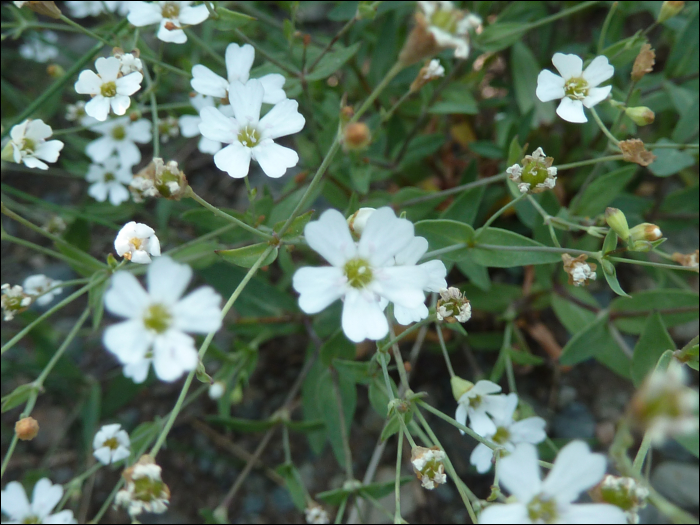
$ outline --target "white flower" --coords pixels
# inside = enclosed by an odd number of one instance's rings
[[[176,381],[183,373],[195,370],[198,360],[193,338],[184,332],[208,334],[217,330],[221,327],[221,297],[210,287],[201,287],[183,298],[181,297],[192,277],[192,271],[189,266],[177,263],[168,257],[160,257],[149,266],[147,274],[148,292],[143,289],[135,277],[129,272],[119,271],[112,278],[111,286],[105,295],[105,305],[108,311],[127,320],[107,328],[104,333],[103,342],[107,349],[116,356],[124,366],[124,374],[139,384],[146,379],[151,360],[157,376],[164,381]]]
[[[227,117],[233,117],[233,109],[229,104],[216,106],[214,98],[197,93],[196,95],[190,98],[190,102],[197,111],[199,115],[182,115],[178,120],[181,135],[187,138],[201,136],[199,129],[199,125],[202,121],[199,112],[205,107],[216,107]],[[199,141],[198,148],[200,152],[215,155],[222,147],[222,143],[219,141],[212,140],[202,136]]]
[[[305,267],[297,270],[293,278],[293,288],[300,293],[299,306],[306,314],[318,313],[336,300],[343,298],[342,328],[350,341],[359,342],[365,339],[379,340],[388,334],[388,323],[383,312],[389,302],[393,302],[398,309],[404,308],[411,312],[425,308],[426,314],[424,290],[431,283],[432,275],[423,265],[417,266],[413,263],[401,264],[399,254],[411,251],[411,257],[406,256],[407,261],[423,249],[423,238],[414,237],[413,226],[407,219],[398,219],[391,208],[385,207],[375,211],[369,218],[358,243],[353,240],[347,222],[341,213],[335,210],[326,210],[317,221],[310,222],[305,228],[305,237],[308,245],[326,259],[332,266],[319,268]]]
[[[103,163],[116,151],[122,167],[133,166],[141,161],[141,154],[135,143],[148,143],[152,138],[151,131],[152,123],[144,118],[132,123],[128,117],[123,117],[110,120],[106,122],[97,124],[89,129],[103,135],[103,136],[89,143],[86,148],[86,153],[94,163]]]
[[[598,487],[600,496],[599,498],[594,496],[595,501],[610,503],[624,510],[629,523],[634,524],[639,523],[639,518],[638,511],[647,506],[647,499],[649,495],[649,490],[633,478],[629,477],[620,477],[612,475],[606,475]]]
[[[545,429],[546,424],[545,420],[539,417],[532,417],[516,421],[512,419],[518,404],[518,397],[516,393],[511,393],[506,396],[506,405],[503,411],[493,416],[493,421],[496,427],[496,432],[483,436],[508,452],[513,452],[517,444],[524,443],[536,444],[542,442],[546,437]],[[494,451],[482,443],[479,443],[470,456],[470,463],[475,466],[479,473],[486,473],[491,468]]]
[[[132,53],[127,53],[119,52],[114,55],[120,62],[120,68],[119,70],[122,75],[127,75],[133,72],[141,72],[143,69],[143,64],[140,58]]]
[[[158,120],[158,125],[161,143],[167,143],[172,138],[176,138],[179,134],[179,130],[178,121],[175,117],[170,116],[163,118]]]
[[[553,189],[556,184],[558,168],[552,166],[554,158],[546,156],[542,148],[538,147],[532,154],[525,156],[522,162],[523,166],[516,164],[506,169],[506,172],[511,180],[517,184],[521,193],[539,193],[549,189]]]
[[[94,1],[82,1],[79,0],[75,1],[70,1],[66,3],[68,9],[71,16],[75,18],[84,18],[90,16],[98,16],[104,12],[104,5],[110,2]]]
[[[150,255],[156,256],[160,256],[160,246],[159,241],[153,229],[144,224],[131,221],[123,226],[119,232],[114,242],[114,245],[118,255],[134,263],[147,264],[151,262]]]
[[[37,35],[30,36],[19,48],[19,52],[22,57],[29,60],[33,60],[37,62],[43,63],[56,58],[60,54],[57,48],[54,44],[58,43],[58,38],[57,34],[50,30],[46,30]]]
[[[100,2],[104,4],[109,12],[115,12],[121,16],[126,16],[130,9],[132,2],[128,1],[120,1],[109,0]]]
[[[208,395],[212,400],[217,400],[221,398],[225,392],[226,387],[224,383],[220,381],[215,381],[217,382],[212,383],[209,388]]]
[[[128,2],[130,9],[127,17],[129,22],[136,27],[141,27],[154,24],[160,24],[157,36],[161,41],[172,43],[182,44],[187,41],[187,37],[182,27],[200,24],[209,17],[209,13],[206,5],[191,6],[192,1],[168,1],[146,2],[138,1],[136,2]]]
[[[192,69],[193,77],[191,81],[192,88],[198,93],[226,100],[228,96],[229,87],[234,81],[244,84],[248,82],[255,54],[253,46],[246,44],[242,46],[232,43],[227,46],[225,56],[227,79],[215,74],[208,68],[202,65],[195,65]],[[276,104],[286,99],[286,95],[283,89],[285,79],[284,75],[272,73],[258,79],[264,90],[262,103]]]
[[[321,506],[317,505],[309,505],[305,510],[305,519],[308,524],[322,525],[329,524],[330,520],[327,512]]]
[[[31,505],[28,500],[23,486],[18,482],[14,481],[7,484],[1,495],[1,504],[2,512],[8,516],[11,521],[5,523],[45,523],[62,524],[77,523],[71,510],[63,510],[55,514],[50,514],[64,495],[62,486],[52,484],[48,478],[42,478],[34,486]]]
[[[419,1],[418,5],[424,14],[428,24],[427,28],[434,38],[438,46],[442,48],[453,48],[455,58],[465,59],[469,56],[470,46],[468,36],[469,30],[475,28],[474,24],[480,25],[481,21],[476,15],[466,16],[465,12],[456,9],[451,1]]]
[[[445,70],[438,59],[432,59],[427,66],[421,69],[421,73],[424,80],[429,81],[444,76]]]
[[[606,460],[602,454],[591,453],[587,444],[581,441],[573,441],[560,451],[553,467],[544,481],[541,480],[536,448],[528,443],[518,444],[512,454],[499,461],[499,481],[513,496],[515,502],[504,504],[492,504],[482,511],[478,521],[482,524],[535,523],[597,523],[620,524],[627,523],[625,513],[617,507],[607,504],[573,504],[580,494],[596,485],[605,476]]]
[[[130,440],[127,432],[121,428],[121,424],[111,424],[107,425],[103,425],[96,434],[93,441],[94,456],[98,461],[104,465],[118,462],[129,457],[130,453]]]
[[[200,133],[205,137],[228,145],[213,156],[217,167],[236,179],[247,176],[251,159],[255,159],[268,177],[279,178],[290,168],[296,165],[300,159],[294,150],[275,144],[274,139],[296,133],[304,128],[305,118],[298,111],[298,102],[288,99],[277,104],[260,120],[261,106],[265,90],[259,80],[249,80],[245,85],[236,81],[229,86],[229,98],[234,114],[233,118],[227,117],[218,109],[211,107],[202,108],[200,115],[203,121],[199,124]]]
[[[417,446],[412,448],[411,461],[414,470],[420,480],[423,487],[429,490],[435,489],[437,485],[446,483],[446,477],[444,465],[443,463],[446,457],[445,451]]]
[[[457,288],[453,287],[446,288],[448,289],[443,288],[439,290],[441,298],[437,303],[436,316],[438,320],[446,320],[449,322],[457,321],[461,323],[467,322],[471,318],[472,310],[469,300],[464,297],[461,291]]]
[[[14,163],[23,163],[30,168],[36,168],[47,170],[48,166],[44,161],[51,163],[56,162],[63,147],[64,143],[58,140],[45,141],[52,135],[52,129],[40,119],[33,120],[28,119],[12,128],[10,132],[12,150]]]
[[[61,281],[51,279],[44,275],[38,274],[26,278],[23,284],[23,286],[25,293],[31,296],[37,296],[34,300],[39,306],[45,306],[51,303],[56,295],[60,295],[63,291],[63,289],[58,287],[61,283]]]
[[[130,106],[131,101],[129,97],[140,89],[143,75],[136,71],[120,77],[121,61],[115,57],[101,58],[96,59],[95,66],[98,73],[88,70],[82,71],[74,87],[78,94],[91,94],[92,98],[85,106],[86,113],[101,122],[106,120],[111,108],[115,115],[123,115]]]
[[[112,205],[117,206],[129,199],[129,192],[125,185],[127,185],[133,180],[133,175],[129,166],[121,166],[118,157],[114,156],[108,158],[101,164],[91,164],[88,169],[86,180],[92,183],[88,190],[88,194],[98,201],[103,202],[108,198]]]
[[[595,280],[597,276],[591,269],[589,264],[585,263],[578,262],[574,264],[571,275],[575,286],[581,286],[588,280]]]
[[[614,73],[614,67],[609,64],[607,57],[599,56],[594,59],[584,71],[582,59],[576,55],[557,53],[552,57],[552,62],[561,76],[555,74],[548,70],[541,71],[537,80],[536,96],[543,102],[562,99],[556,111],[561,118],[569,122],[578,123],[588,122],[582,107],[591,108],[607,98],[613,86],[597,87],[601,83],[611,78]]]
[[[8,284],[3,284],[1,288],[2,293],[0,301],[3,312],[3,319],[6,321],[11,321],[15,315],[24,311],[32,304],[32,298],[25,293],[23,287],[18,285],[11,286]]]
[[[492,420],[490,416],[501,419],[507,403],[507,397],[503,395],[493,395],[501,392],[501,387],[493,382],[485,380],[480,380],[460,396],[455,417],[456,421],[466,426],[468,418],[470,427],[478,434],[482,436],[495,434],[497,430],[496,424]]]
[[[135,465],[125,470],[123,476],[126,480],[125,488],[118,492],[115,499],[115,505],[126,507],[128,512],[132,519],[143,512],[147,512],[160,514],[166,511],[170,498],[170,489],[161,479],[161,467],[156,464],[151,456],[143,455]]]

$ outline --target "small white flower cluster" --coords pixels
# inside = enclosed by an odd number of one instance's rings
[[[470,53],[469,31],[478,27],[482,22],[481,18],[473,14],[467,14],[455,8],[451,1],[419,1],[418,4],[427,22],[427,29],[441,49],[453,48],[455,58],[466,59]]]
[[[472,310],[469,300],[465,298],[460,290],[454,287],[450,287],[439,291],[441,298],[437,303],[436,314],[438,320],[445,320],[448,322],[452,322],[456,321],[462,323],[466,322],[471,318]]]
[[[160,514],[165,512],[170,499],[170,491],[167,485],[161,479],[161,467],[156,464],[151,456],[143,455],[136,464],[124,471],[123,476],[126,480],[126,487],[118,492],[115,499],[115,504],[126,508],[132,519],[144,512]]]
[[[343,299],[342,328],[347,337],[355,343],[365,339],[378,340],[388,335],[389,327],[384,311],[390,301],[394,304],[394,314],[398,323],[406,325],[428,317],[428,307],[424,304],[426,291],[437,291],[447,287],[445,264],[437,260],[416,264],[428,250],[428,242],[424,237],[415,237],[413,225],[409,220],[398,218],[390,207],[384,207],[372,212],[367,219],[358,242],[354,240],[345,217],[336,210],[326,210],[318,220],[308,223],[305,228],[305,237],[308,245],[330,263],[329,267],[304,267],[297,270],[293,277],[293,287],[300,294],[299,305],[306,314],[318,313],[338,299]],[[354,223],[354,232],[359,231],[357,218]]]
[[[446,483],[446,477],[444,465],[443,463],[446,457],[445,452],[437,448],[428,448],[416,446],[412,448],[411,463],[416,474],[421,481],[422,487],[428,490],[433,490],[440,484]]]
[[[117,156],[111,156],[103,161],[101,164],[91,164],[88,169],[86,180],[92,183],[88,189],[88,194],[99,202],[103,202],[108,199],[112,205],[117,206],[129,199],[129,192],[126,186],[132,181],[133,177],[130,167],[121,164]]]
[[[105,12],[116,13],[123,17],[128,13],[129,5],[134,2],[122,1],[84,1],[78,0],[67,2],[65,4],[69,11],[69,14],[74,18],[85,18],[91,16],[99,16]]]
[[[506,169],[509,178],[517,184],[518,188],[521,193],[539,193],[548,189],[552,189],[556,186],[557,172],[557,168],[552,166],[553,158],[547,157],[541,147],[538,147],[532,154],[525,156],[522,161],[523,165],[516,164]]]
[[[71,510],[63,510],[54,514],[51,513],[63,496],[63,489],[61,485],[55,485],[47,478],[42,478],[34,485],[31,504],[22,485],[16,481],[9,482],[1,494],[1,505],[2,513],[8,516],[10,520],[8,523],[40,523],[73,524],[77,523]]]
[[[152,140],[152,123],[146,119],[140,119],[133,122],[129,117],[121,117],[112,119],[106,122],[96,124],[89,129],[103,136],[89,143],[86,148],[86,153],[93,163],[104,164],[109,157],[116,153],[121,166],[132,167],[141,161],[141,154],[135,143],[145,144]]]
[[[56,295],[60,295],[64,290],[60,287],[62,281],[52,279],[42,274],[38,274],[27,277],[23,284],[24,292],[32,297],[33,301],[40,306],[45,306],[51,303]]]
[[[330,524],[330,519],[328,514],[324,508],[318,505],[309,505],[305,510],[305,519],[308,524],[321,525]]]
[[[130,440],[127,432],[121,428],[121,424],[110,424],[102,426],[95,436],[93,442],[94,456],[98,461],[104,465],[118,462],[129,457],[130,453]]]
[[[52,128],[40,119],[29,119],[11,128],[10,133],[10,143],[3,149],[2,160],[11,160],[18,164],[22,163],[29,168],[48,169],[46,162],[55,163],[64,145],[62,141],[56,140],[46,141],[52,134]]]
[[[117,236],[114,242],[115,249],[118,255],[134,263],[143,264],[148,264],[152,261],[150,256],[160,256],[161,253],[159,240],[153,229],[144,224],[131,221],[122,227]]]
[[[86,103],[85,110],[88,115],[101,122],[106,120],[111,108],[112,112],[117,115],[124,115],[131,104],[130,96],[137,92],[141,87],[143,76],[140,72],[132,69],[135,65],[132,54],[120,55],[126,62],[116,57],[99,57],[95,63],[96,73],[90,70],[85,70],[81,72],[74,86],[77,93],[91,95],[91,100]],[[126,74],[122,73],[122,68],[130,72]]]
[[[193,1],[169,1],[145,2],[141,1],[129,2],[129,9],[127,17],[129,22],[136,27],[142,27],[155,24],[160,25],[156,37],[163,42],[181,44],[187,42],[187,36],[183,30],[186,27],[200,24],[209,17],[209,11],[204,4],[192,6]]]
[[[55,44],[58,42],[58,35],[54,32],[49,30],[45,30],[38,34],[31,34],[25,42],[19,47],[19,55],[28,60],[32,60],[37,62],[44,63],[54,59],[58,57],[59,51]]]
[[[0,289],[2,293],[0,301],[4,320],[9,321],[13,320],[16,315],[26,310],[32,304],[32,299],[29,295],[25,293],[23,287],[19,285],[12,286],[6,283]]]

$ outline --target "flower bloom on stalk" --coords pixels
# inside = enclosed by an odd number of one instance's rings
[[[54,31],[46,30],[36,35],[32,34],[19,48],[19,53],[23,58],[41,63],[45,63],[58,57],[59,53],[58,49],[55,45],[58,41],[58,36]]]
[[[29,295],[34,297],[34,301],[40,306],[45,306],[51,303],[56,295],[60,295],[63,291],[63,289],[58,287],[61,283],[61,281],[52,279],[42,274],[38,274],[26,278],[23,284],[24,292]]]
[[[226,79],[216,74],[203,65],[195,65],[192,69],[191,87],[198,93],[227,101],[229,88],[232,83],[237,82],[244,84],[248,82],[252,65],[254,61],[255,53],[253,46],[246,44],[242,46],[232,43],[227,46],[225,54],[225,59],[227,74]],[[286,79],[282,74],[272,73],[256,79],[262,84],[264,91],[262,102],[269,104],[277,104],[287,98],[283,88]]]
[[[121,428],[121,424],[110,424],[102,426],[95,436],[93,442],[94,456],[98,461],[104,465],[118,462],[129,457],[130,453],[130,440],[127,432]]]
[[[427,240],[414,236],[413,225],[409,220],[397,218],[392,208],[384,207],[373,212],[369,217],[358,243],[354,241],[345,218],[336,210],[326,210],[317,221],[310,222],[305,228],[305,237],[309,246],[327,260],[332,266],[319,268],[305,267],[297,270],[293,278],[293,287],[300,294],[299,306],[307,314],[318,313],[336,300],[343,298],[342,328],[347,337],[355,343],[365,339],[378,340],[388,335],[389,327],[383,311],[389,302],[394,302],[396,319],[403,324],[406,319],[414,316],[425,318],[428,314],[424,292],[434,279],[431,270],[441,265],[442,281],[446,272],[444,264],[437,260],[429,268],[415,265],[416,253],[422,255],[427,249]]]
[[[555,187],[557,178],[557,168],[552,166],[553,161],[553,157],[547,157],[540,146],[532,154],[525,156],[522,160],[522,166],[516,164],[506,169],[506,172],[511,180],[517,184],[518,188],[521,193],[540,193],[548,189],[552,189]]]
[[[250,80],[244,85],[237,81],[232,83],[229,88],[229,98],[235,117],[226,117],[219,109],[212,107],[203,108],[200,114],[202,121],[199,125],[200,133],[207,138],[228,145],[214,155],[214,162],[219,169],[226,172],[233,178],[242,178],[248,175],[251,158],[256,160],[266,175],[272,178],[278,178],[284,175],[288,168],[295,167],[299,160],[298,154],[294,150],[275,144],[274,139],[302,131],[306,121],[298,111],[297,101],[287,99],[277,104],[261,119],[260,112],[265,91],[260,81]]]
[[[111,286],[105,295],[105,307],[110,313],[128,320],[106,328],[102,341],[109,352],[114,354],[124,366],[124,374],[138,383],[145,381],[151,361],[156,374],[161,380],[171,382],[176,380],[184,373],[195,369],[198,362],[194,339],[184,332],[206,334],[216,331],[221,327],[221,298],[210,286],[201,287],[182,298],[184,292],[192,277],[192,271],[189,266],[177,263],[168,257],[160,257],[149,266],[147,274],[148,293],[131,273],[123,271],[116,272],[112,278]]]
[[[63,496],[63,489],[61,485],[55,485],[47,478],[42,478],[34,486],[31,504],[22,485],[16,481],[8,483],[1,494],[1,503],[2,513],[8,516],[10,521],[6,523],[38,523],[73,524],[77,523],[71,510],[63,510],[55,514],[51,513]]]
[[[12,160],[16,163],[25,165],[30,168],[48,169],[46,162],[55,163],[64,145],[63,141],[57,140],[46,141],[52,134],[52,128],[40,119],[33,120],[28,119],[23,122],[12,127],[10,131],[10,141],[3,151],[3,160]]]
[[[104,163],[115,151],[118,156],[121,165],[131,167],[141,162],[141,153],[135,143],[149,143],[152,138],[151,130],[153,125],[149,120],[143,119],[132,122],[127,116],[96,124],[89,129],[103,135],[103,136],[89,143],[86,148],[86,153],[94,163]]]
[[[162,158],[154,158],[152,162],[144,168],[135,176],[130,184],[131,193],[135,202],[143,202],[146,198],[161,197],[171,200],[179,200],[186,195],[189,187],[186,177],[183,171],[179,169],[176,161],[169,161],[165,163]]]
[[[415,473],[421,481],[422,487],[431,490],[435,489],[437,485],[446,483],[446,477],[444,465],[444,461],[446,457],[445,452],[437,448],[428,448],[416,446],[412,448],[411,459],[411,463]]]
[[[114,243],[115,249],[118,255],[134,263],[143,264],[147,264],[151,263],[151,256],[160,256],[161,252],[159,240],[153,229],[144,224],[131,221],[123,226],[115,239]]]
[[[16,315],[25,311],[32,304],[32,299],[29,295],[25,293],[23,287],[18,285],[11,286],[8,284],[3,284],[1,288],[2,293],[1,298],[1,305],[3,313],[3,319],[6,321],[11,321]]]
[[[499,481],[503,487],[512,494],[512,502],[504,504],[491,504],[483,510],[479,518],[479,524],[536,523],[597,523],[624,524],[628,522],[623,511],[615,506],[607,504],[573,504],[579,495],[599,483],[605,474],[606,468],[606,458],[601,454],[591,453],[587,444],[581,441],[574,441],[561,449],[551,470],[545,480],[541,479],[536,448],[528,443],[522,443],[516,446],[512,454],[499,461]]]
[[[208,18],[209,14],[206,5],[191,6],[192,1],[166,1],[146,2],[139,1],[130,3],[128,17],[128,22],[137,27],[141,27],[159,23],[157,38],[162,41],[171,43],[182,44],[187,41],[187,37],[182,28],[186,26],[198,25]]]
[[[122,62],[116,57],[101,58],[96,59],[95,66],[97,74],[90,70],[83,70],[74,86],[77,93],[91,95],[92,99],[86,103],[85,110],[87,114],[102,122],[106,120],[111,107],[114,114],[123,116],[130,105],[130,97],[140,89],[143,76],[140,72],[135,71],[125,75],[121,73]]]
[[[330,519],[325,509],[319,505],[314,503],[309,505],[305,510],[305,519],[307,524],[324,525],[330,523]]]
[[[501,390],[500,386],[488,380],[480,380],[475,384],[455,376],[451,380],[453,395],[458,403],[455,420],[466,426],[469,419],[469,427],[481,436],[494,435],[497,431],[497,427],[491,417],[502,420],[507,403],[507,397],[500,394]],[[461,434],[465,432],[460,429]]]
[[[597,277],[596,271],[597,265],[594,263],[586,263],[587,255],[582,254],[575,258],[573,258],[567,254],[562,254],[562,258],[565,272],[569,275],[568,283],[578,287],[589,284],[589,281],[594,281]]]
[[[212,97],[193,93],[190,97],[190,102],[197,111],[198,115],[182,115],[178,120],[181,135],[187,138],[199,136],[201,137],[198,144],[198,148],[200,152],[213,155],[222,149],[222,142],[209,139],[201,135],[199,125],[202,121],[200,114],[201,110],[206,107],[216,107],[226,117],[234,117],[233,110],[231,104],[221,105],[217,105]]]
[[[117,206],[129,199],[129,192],[126,186],[132,181],[133,177],[130,166],[121,166],[118,157],[113,156],[108,158],[101,164],[91,164],[88,169],[86,180],[92,183],[88,190],[88,194],[99,202],[103,202],[108,199],[112,205]]]
[[[639,518],[638,511],[647,506],[647,499],[649,495],[649,490],[637,482],[634,478],[606,475],[602,482],[592,490],[592,499],[597,502],[602,503],[608,503],[616,506],[622,509],[625,513],[629,523],[635,524],[639,523]]]
[[[125,507],[132,518],[144,512],[160,514],[165,512],[170,499],[170,489],[161,479],[161,467],[157,465],[151,456],[145,455],[140,458],[138,462],[124,471],[121,476],[125,479],[125,488],[116,493],[115,505]]]
[[[139,56],[139,51],[135,50],[126,54],[121,48],[114,48],[114,57],[120,61],[120,73],[123,75],[127,75],[133,72],[141,72],[143,69],[143,64]]]
[[[479,473],[484,474],[490,470],[494,453],[503,454],[504,449],[508,454],[514,451],[517,444],[522,443],[538,444],[546,438],[545,428],[546,424],[545,420],[539,417],[531,417],[514,422],[513,417],[518,404],[518,396],[514,392],[506,396],[506,405],[502,412],[496,414],[492,419],[496,427],[496,432],[492,434],[483,436],[500,447],[495,452],[481,442],[474,449],[470,457],[470,463],[475,466]]]
[[[463,323],[468,321],[471,317],[472,310],[469,300],[464,297],[461,291],[454,287],[439,290],[441,298],[437,302],[436,314],[438,320],[444,320],[448,322],[458,322]]]
[[[540,101],[545,102],[562,99],[556,111],[561,118],[571,123],[582,123],[587,122],[583,107],[591,108],[607,98],[613,86],[597,87],[603,82],[611,78],[614,73],[614,68],[605,56],[597,56],[584,71],[582,58],[572,54],[555,53],[552,62],[561,76],[555,74],[548,70],[541,71],[537,80],[536,95]]]

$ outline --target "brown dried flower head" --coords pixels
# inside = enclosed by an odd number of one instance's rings
[[[623,155],[623,160],[635,163],[645,167],[651,164],[657,157],[651,152],[646,149],[644,143],[639,139],[628,139],[630,140],[621,141],[618,145]]]
[[[39,431],[39,424],[34,418],[30,417],[26,417],[16,422],[15,428],[15,432],[19,440],[28,441],[34,439],[37,435]]]
[[[672,260],[680,264],[685,267],[698,268],[699,264],[699,250],[695,250],[695,253],[686,254],[682,254],[676,251],[672,256]]]
[[[345,149],[354,151],[361,150],[367,147],[371,141],[371,133],[367,124],[360,122],[355,122],[347,125],[343,131],[343,145]]]
[[[595,280],[597,276],[595,272],[597,267],[596,263],[587,263],[587,255],[582,254],[575,258],[572,257],[568,254],[562,254],[562,258],[565,272],[569,275],[568,283],[577,286],[581,286],[589,284],[589,281]]]
[[[655,61],[655,52],[649,43],[645,43],[641,48],[639,53],[634,62],[631,77],[633,81],[637,82],[647,74],[652,72]]]

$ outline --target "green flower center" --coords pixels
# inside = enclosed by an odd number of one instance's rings
[[[368,263],[362,259],[354,259],[346,263],[344,271],[350,285],[355,288],[361,289],[368,285],[372,280],[372,271]]]
[[[24,138],[22,142],[22,150],[29,153],[33,153],[36,147],[36,143],[31,139],[27,138]]]
[[[535,188],[539,184],[544,182],[548,177],[547,168],[539,162],[534,161],[527,164],[523,167],[523,171],[521,177],[522,182],[531,184],[531,188]]]
[[[113,128],[111,133],[113,138],[116,140],[124,140],[126,137],[126,130],[124,126],[115,126],[117,127]]]
[[[455,15],[453,11],[438,10],[431,16],[430,24],[439,28],[451,34],[455,34],[457,27],[458,19]]]
[[[250,126],[245,126],[247,127],[241,129],[238,134],[238,141],[243,145],[247,147],[251,148],[257,145],[261,141],[261,136],[259,132],[254,128]]]
[[[548,523],[556,523],[558,516],[557,509],[555,500],[548,500],[542,499],[541,494],[532,499],[527,506],[528,516],[533,523],[539,522]]]
[[[504,427],[498,427],[496,432],[492,438],[491,438],[493,442],[497,444],[502,445],[508,442],[510,438],[510,432]]]
[[[483,400],[482,396],[478,395],[469,398],[469,406],[475,409],[476,409],[482,404]]]
[[[115,450],[119,447],[119,443],[117,439],[114,437],[111,438],[104,441],[103,446],[110,448],[111,450]]]
[[[134,479],[134,498],[141,501],[148,502],[153,501],[160,498],[164,487],[164,482],[157,480],[153,480],[147,476],[142,478]]]
[[[162,9],[162,14],[163,18],[178,18],[180,10],[178,3],[174,2],[167,2]]]
[[[114,174],[110,172],[106,172],[104,176],[104,182],[110,182],[116,180],[116,178]]]
[[[172,316],[168,310],[162,305],[158,304],[153,304],[148,310],[143,320],[145,327],[159,334],[165,332],[169,327],[172,320]]]
[[[108,98],[116,96],[117,90],[116,83],[113,81],[111,81],[106,83],[102,84],[101,88],[101,95]]]
[[[580,78],[572,78],[566,81],[564,88],[565,88],[565,95],[570,98],[576,100],[583,100],[588,94],[589,85],[585,79],[578,77]]]
[[[21,523],[26,524],[37,524],[41,523],[41,519],[40,518],[36,516],[30,515],[31,516],[26,516]]]

